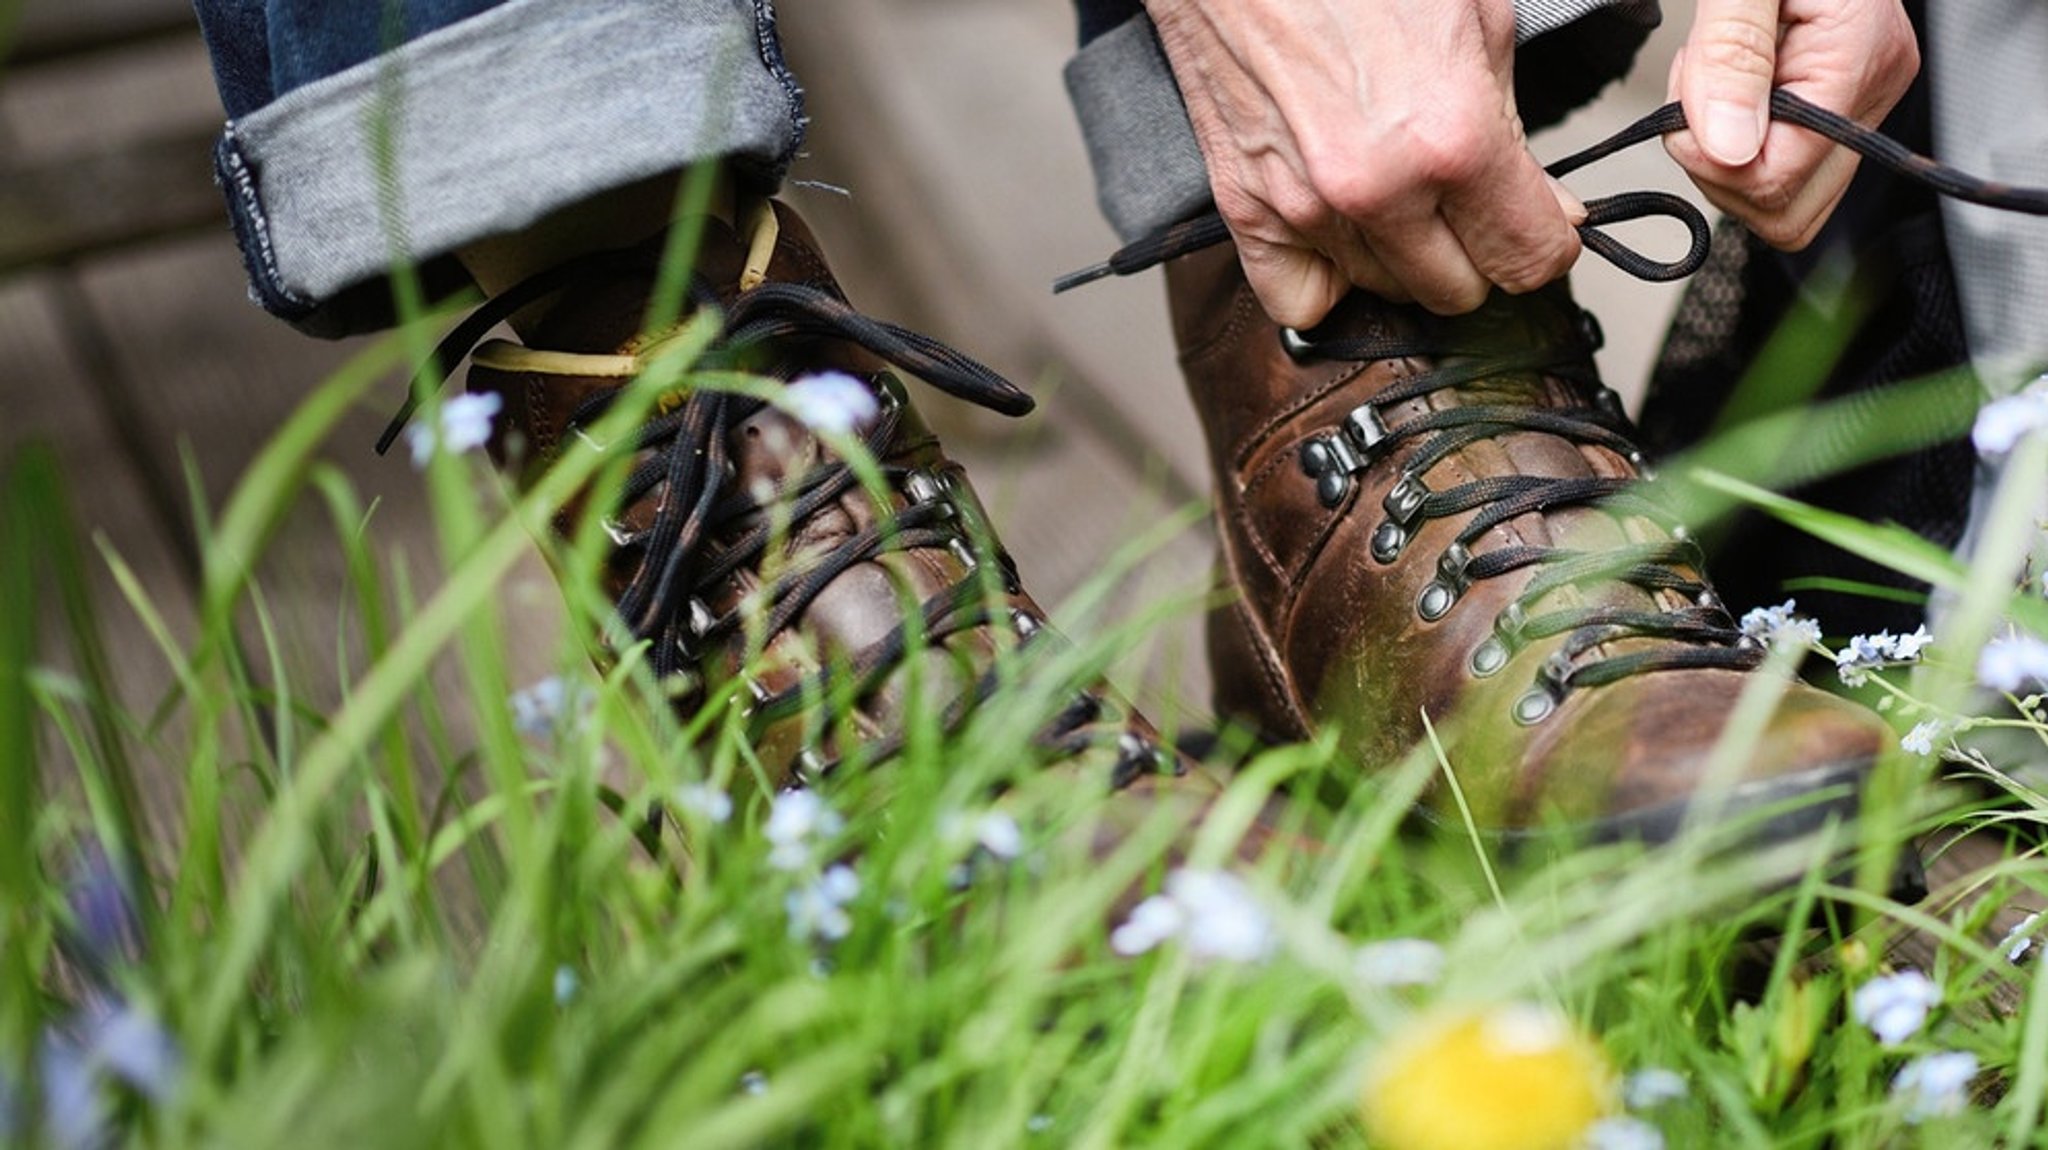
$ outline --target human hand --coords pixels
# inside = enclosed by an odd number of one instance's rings
[[[1218,210],[1232,229],[1249,283],[1271,318],[1301,328],[1318,323],[1353,285],[1450,315],[1478,307],[1493,286],[1529,292],[1562,275],[1577,257],[1583,207],[1543,172],[1526,147],[1513,95],[1514,12],[1509,0],[1146,0],[1207,163]]]
[[[1898,0],[1698,0],[1693,27],[1670,72],[1670,98],[1682,100],[1691,130],[1665,136],[1665,146],[1711,203],[1741,220],[1769,244],[1795,250],[1811,242],[1846,191],[1858,163],[1857,155],[1806,129],[1767,118],[1770,88],[1781,85],[1822,107],[1874,128],[1905,93],[1918,69],[1919,55],[1912,28]]]

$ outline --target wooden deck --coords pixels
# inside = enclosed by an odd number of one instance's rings
[[[977,481],[1035,593],[1055,605],[1139,532],[1207,495],[1197,426],[1179,391],[1157,277],[1108,282],[1056,300],[1047,289],[1055,274],[1103,257],[1115,244],[1099,217],[1057,72],[1073,36],[1064,4],[990,0],[833,0],[785,7],[790,52],[811,91],[812,151],[794,175],[847,193],[800,185],[789,193],[819,228],[857,302],[966,348],[1041,395],[1041,412],[1018,424],[940,401],[925,405]],[[190,628],[194,587],[192,491],[217,508],[258,447],[310,389],[356,348],[303,339],[251,306],[211,179],[207,146],[221,118],[186,0],[27,0],[13,58],[0,69],[0,460],[30,441],[51,444],[68,471],[81,520],[134,568],[174,628]],[[332,666],[342,574],[331,526],[311,509],[288,526],[263,577],[269,608],[314,670]],[[363,409],[331,447],[331,462],[379,504],[377,545],[406,555],[424,586],[433,580],[431,529],[413,471],[369,451],[384,412]],[[1645,286],[1589,260],[1577,284],[1609,333],[1602,367],[1624,394],[1637,394],[1677,288]],[[1126,685],[1155,709],[1207,698],[1207,671],[1191,615],[1120,671]],[[1667,31],[1630,82],[1537,145],[1551,156],[1602,135],[1659,101],[1672,38]],[[1125,580],[1120,610],[1204,584],[1213,547],[1205,526],[1179,535]],[[152,700],[166,680],[146,634],[103,575],[98,582],[128,696]],[[1656,148],[1644,148],[1572,181],[1584,195],[1638,186],[1687,190]],[[507,595],[552,625],[554,596],[537,562],[516,575]],[[1943,855],[1943,876],[1972,873],[1995,848],[1972,843]],[[2029,908],[1998,891],[2009,905],[1985,930],[1993,936]],[[339,683],[312,685],[330,699]]]

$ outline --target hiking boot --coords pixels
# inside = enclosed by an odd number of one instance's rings
[[[876,764],[901,750],[914,689],[954,727],[1000,685],[998,654],[1059,642],[997,541],[966,477],[909,404],[898,369],[959,397],[1012,416],[1029,411],[1031,399],[985,367],[936,342],[859,314],[846,302],[806,226],[787,206],[760,200],[736,227],[709,219],[691,274],[689,312],[716,308],[724,329],[699,367],[734,369],[824,392],[879,467],[887,492],[873,493],[817,431],[832,415],[806,419],[754,396],[687,387],[666,398],[640,430],[620,504],[603,512],[610,546],[603,575],[629,642],[646,642],[649,664],[686,713],[723,698],[742,710],[754,750],[776,788],[811,785],[849,763]],[[521,344],[493,340],[474,347],[467,388],[502,397],[494,457],[530,483],[576,443],[596,445],[588,432],[663,344],[640,333],[663,249],[661,236],[637,248],[585,257],[504,292],[464,325],[441,360],[455,358],[492,323],[544,298],[555,300]],[[1110,691],[1098,685],[1070,697],[1037,735],[1036,756],[1140,801],[1104,822],[1125,825],[1162,801],[1186,802],[1191,823],[1206,809],[1218,787],[1164,746],[1158,731]],[[565,536],[593,509],[580,496],[555,521]]]
[[[1242,276],[1233,247],[1223,244],[1167,264],[1175,336],[1215,469],[1222,572],[1240,594],[1211,618],[1210,642],[1219,711],[1277,739],[1300,739],[1333,725],[1363,768],[1386,769],[1428,745],[1431,727],[1481,827],[1510,838],[1540,827],[1601,839],[1673,837],[1702,789],[1711,755],[1744,691],[1757,681],[1765,651],[1743,636],[1706,578],[1697,548],[1650,500],[1618,396],[1599,382],[1592,360],[1599,329],[1560,283],[1528,296],[1495,295],[1475,314],[1447,319],[1355,291],[1316,329],[1299,333],[1268,320]],[[1889,729],[1872,711],[1790,680],[1759,738],[1727,779],[1722,818],[1756,817],[1748,842],[1787,840],[1851,812]]]

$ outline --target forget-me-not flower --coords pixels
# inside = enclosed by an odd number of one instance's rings
[[[1354,956],[1353,971],[1359,980],[1369,986],[1390,988],[1429,985],[1441,978],[1445,963],[1445,954],[1440,946],[1426,939],[1403,938],[1373,942],[1361,946]]]
[[[450,398],[440,406],[439,419],[431,423],[417,422],[407,427],[406,440],[414,468],[425,468],[437,448],[460,454],[483,446],[490,441],[493,424],[503,405],[502,397],[494,392],[466,393]]]
[[[1857,988],[1851,1000],[1852,1013],[1856,1021],[1869,1027],[1883,1045],[1893,1047],[1918,1031],[1924,1023],[1931,1009],[1941,1002],[1941,989],[1930,978],[1916,970],[1903,970],[1894,974],[1877,977]]]
[[[798,377],[786,386],[784,396],[791,412],[802,422],[815,431],[845,434],[874,419],[879,412],[879,405],[871,387],[849,374],[835,370]]]
[[[1217,870],[1179,869],[1166,876],[1164,892],[1140,902],[1126,922],[1111,934],[1111,947],[1120,954],[1133,955],[1146,951],[1176,937],[1193,957],[1250,963],[1269,957],[1278,944],[1271,920],[1248,886],[1237,876]]]
[[[1905,1104],[1904,1118],[1910,1123],[1920,1123],[1930,1118],[1950,1116],[1960,1113],[1968,1104],[1968,1088],[1978,1069],[1977,1056],[1968,1052],[1939,1052],[1916,1057],[1903,1066],[1892,1082],[1892,1096]]]
[[[1779,605],[1754,608],[1743,615],[1737,624],[1742,633],[1751,639],[1774,646],[1788,646],[1803,649],[1820,642],[1821,630],[1817,621],[1798,614],[1795,600],[1789,599]]]
[[[2048,425],[2048,392],[2030,391],[1998,399],[1983,406],[1977,414],[1972,431],[1972,441],[1980,455],[1993,459],[2006,455],[2025,437]]]
[[[1982,684],[1995,690],[2017,694],[2035,684],[2048,683],[2048,643],[2030,635],[2013,635],[1990,640],[1980,653],[1976,669],[1977,678]]]
[[[801,870],[813,865],[819,844],[840,834],[844,826],[842,818],[815,792],[807,790],[790,790],[776,796],[762,832],[771,846],[768,862],[773,868],[788,871]]]

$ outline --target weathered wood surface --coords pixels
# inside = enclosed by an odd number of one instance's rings
[[[23,64],[103,51],[125,45],[190,32],[197,27],[192,6],[187,0],[32,0],[21,7],[20,16],[11,45],[0,43],[0,49],[11,48],[10,63]],[[1,13],[11,6],[0,6]]]

